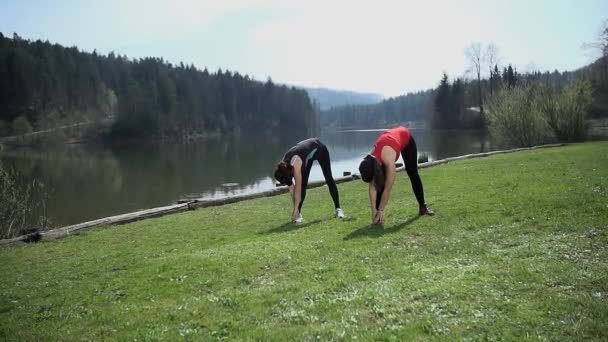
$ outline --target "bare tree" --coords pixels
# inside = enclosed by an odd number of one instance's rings
[[[490,97],[493,93],[494,83],[495,81],[493,77],[493,67],[498,65],[499,58],[499,54],[498,47],[491,42],[486,48],[484,54],[483,59],[487,65],[489,73],[490,89]]]
[[[603,56],[604,58],[608,57],[608,21],[605,25],[605,27],[600,36],[600,40],[602,48]]]
[[[604,67],[604,80],[608,79],[608,19],[604,24],[602,28],[596,43],[601,53],[601,62]]]
[[[599,52],[599,58],[608,58],[608,19],[602,24],[602,26],[595,42],[586,44],[584,44],[584,47]]]
[[[483,104],[481,88],[481,79],[482,57],[483,59],[482,51],[482,47],[480,43],[474,43],[466,48],[465,54],[475,71],[477,76],[478,84],[478,93],[479,109],[482,115],[484,111],[483,108]]]
[[[602,65],[603,75],[604,80],[608,79],[608,19],[603,23],[595,41],[590,43],[583,44],[583,48],[589,51],[589,55],[594,61],[598,60],[600,65]]]

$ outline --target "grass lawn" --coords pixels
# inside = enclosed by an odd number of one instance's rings
[[[0,249],[0,340],[216,340],[359,340],[462,339],[553,340],[608,339],[608,143],[603,142],[529,151],[451,163],[421,171],[427,200],[437,216],[418,218],[416,201],[405,173],[399,173],[383,226],[371,226],[366,184],[358,181],[338,185],[347,220],[333,219],[333,204],[325,187],[310,190],[303,208],[304,225],[288,224],[292,200],[286,195],[243,202],[90,231],[79,236],[25,246]]]

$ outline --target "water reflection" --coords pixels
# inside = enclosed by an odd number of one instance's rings
[[[274,187],[272,176],[274,166],[288,148],[306,137],[291,136],[286,138],[239,136],[207,141],[198,141],[180,144],[135,146],[96,147],[88,146],[64,146],[60,148],[48,148],[5,150],[0,153],[0,159],[4,165],[13,167],[28,180],[39,179],[53,190],[47,208],[47,214],[57,227],[132,211],[176,203],[177,199],[202,197],[213,198],[262,191]],[[456,131],[434,132],[422,130],[412,130],[421,152],[427,152],[432,159],[485,151],[489,148],[486,135],[481,132],[468,132]],[[365,131],[322,134],[320,138],[329,148],[334,176],[341,176],[344,171],[355,172],[363,155],[369,152],[380,131]],[[323,179],[320,169],[316,163],[311,172],[311,181]],[[239,183],[237,187],[222,187],[223,183]]]
[[[47,206],[47,213],[55,225],[61,226],[132,211],[175,203],[179,199],[186,197],[221,197],[264,190],[273,187],[271,179],[273,165],[282,155],[290,143],[239,137],[171,145],[123,146],[109,148],[85,146],[65,146],[61,148],[4,150],[0,155],[3,165],[15,168],[26,180],[39,179],[52,191]],[[239,183],[237,187],[222,187],[223,183]]]
[[[489,136],[485,131],[442,130],[412,129],[412,135],[416,141],[419,153],[427,153],[430,160],[442,159],[449,157],[472,153],[484,152],[490,149]],[[325,134],[321,139],[329,146],[333,147],[332,151],[332,162],[335,154],[339,159],[352,157],[356,155],[361,156],[369,152],[376,139],[384,130],[359,130],[355,131],[348,131]]]
[[[414,130],[413,132],[420,152],[426,152],[429,156],[429,160],[435,160],[473,153],[487,152],[490,148],[489,135],[484,131],[469,131],[447,130],[432,131],[428,130]]]

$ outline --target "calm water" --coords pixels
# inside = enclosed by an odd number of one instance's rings
[[[202,141],[168,145],[140,146],[124,146],[108,148],[76,145],[43,149],[21,149],[0,151],[0,161],[6,166],[12,166],[28,179],[40,179],[52,192],[47,208],[47,214],[55,226],[62,226],[133,211],[171,204],[182,198],[216,198],[265,190],[274,187],[272,176],[274,166],[288,148],[305,137],[295,137],[285,140],[273,140],[260,138],[235,137],[216,141]],[[412,130],[420,152],[427,152],[431,160],[490,150],[487,136],[484,132]],[[344,171],[355,172],[363,155],[368,153],[381,130],[331,133],[322,134],[320,138],[329,147],[332,163],[332,171],[335,177],[342,176]],[[311,180],[323,179],[321,171],[316,162],[311,175]],[[238,183],[238,186],[222,186],[227,183]]]

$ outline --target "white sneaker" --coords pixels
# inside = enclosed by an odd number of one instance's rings
[[[336,210],[335,217],[338,218],[342,219],[346,217],[342,209],[341,208],[337,208]]]
[[[303,218],[301,214],[299,214],[297,218],[294,221],[293,219],[293,223],[297,223],[295,224],[301,223],[303,222]]]

